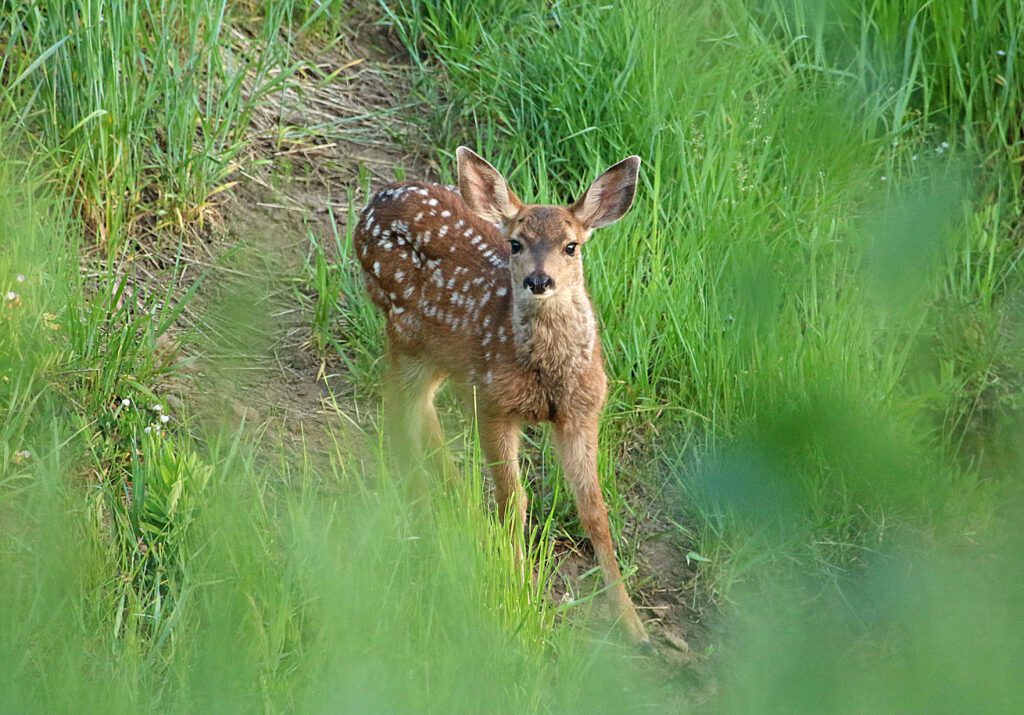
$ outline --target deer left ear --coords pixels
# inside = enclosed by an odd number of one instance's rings
[[[588,231],[615,223],[631,209],[635,195],[636,185],[641,158],[635,155],[623,160],[611,167],[598,177],[582,196],[569,209]]]
[[[499,225],[503,224],[514,218],[522,208],[522,204],[508,186],[503,176],[489,163],[467,147],[461,146],[456,150],[458,165],[458,178],[461,195],[466,204],[478,215],[486,220]]]

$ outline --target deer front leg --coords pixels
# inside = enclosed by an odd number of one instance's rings
[[[508,525],[509,519],[515,519],[512,532],[514,550],[517,568],[523,573],[523,540],[527,507],[527,498],[520,479],[519,472],[518,454],[520,435],[520,424],[507,419],[484,419],[480,425],[480,433],[482,449],[495,483],[495,495],[499,516],[504,524]]]
[[[569,424],[556,424],[554,431],[556,446],[561,458],[566,479],[573,493],[581,522],[593,548],[604,577],[615,614],[630,640],[637,644],[648,643],[648,636],[624,586],[610,534],[606,508],[598,480],[597,461],[598,431],[596,415],[592,422]]]

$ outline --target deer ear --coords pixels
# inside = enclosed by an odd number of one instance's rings
[[[522,203],[509,188],[501,174],[489,163],[467,147],[461,146],[456,150],[458,165],[458,179],[461,196],[470,209],[482,218],[496,224],[505,224],[517,215],[522,207]]]
[[[600,228],[618,221],[631,208],[634,198],[641,157],[633,155],[623,160],[608,169],[596,179],[583,195],[570,209],[579,221],[589,230]]]

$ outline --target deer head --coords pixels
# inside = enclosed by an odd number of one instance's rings
[[[617,222],[632,207],[640,161],[639,156],[631,156],[614,165],[598,177],[575,203],[569,206],[523,204],[511,190],[503,176],[490,164],[467,147],[460,147],[457,151],[460,192],[465,203],[480,217],[497,225],[509,243],[511,287],[517,303],[570,297],[583,288],[582,249],[594,230]]]

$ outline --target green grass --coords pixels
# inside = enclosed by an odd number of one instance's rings
[[[434,490],[418,502],[382,467],[374,436],[353,431],[347,414],[337,413],[337,431],[301,445],[276,443],[262,425],[223,426],[210,416],[174,408],[161,394],[179,366],[160,357],[162,341],[196,288],[169,265],[167,289],[150,295],[132,261],[149,257],[149,242],[192,240],[241,152],[248,111],[293,69],[287,50],[289,38],[307,31],[317,38],[337,19],[304,3],[273,3],[256,15],[245,5],[164,3],[4,6],[0,18],[8,30],[0,128],[21,155],[0,162],[0,225],[8,242],[0,259],[0,455],[2,653],[6,664],[0,683],[4,711],[165,710],[445,710],[623,709],[630,689],[606,674],[633,667],[609,644],[607,624],[590,620],[595,632],[570,625],[564,616],[589,610],[589,600],[556,606],[540,596],[553,564],[548,521],[529,557],[536,584],[517,578],[507,534],[495,524],[484,498],[479,455],[467,445],[465,490]],[[330,310],[324,291],[341,275],[341,287],[354,294],[358,276],[347,261],[340,272],[314,249],[317,282],[311,318],[326,337]],[[260,352],[265,318],[245,291],[231,305],[241,346]],[[260,52],[243,51],[229,30],[257,27]],[[367,343],[380,320],[366,310],[361,319]],[[240,88],[245,72],[256,78],[256,90]],[[371,371],[372,354],[351,366]],[[202,335],[183,336],[201,347]]]
[[[83,230],[68,201],[48,196],[29,166],[0,163],[0,227],[16,238],[15,251],[0,258],[0,277],[18,296],[5,300],[0,328],[0,453],[0,505],[5,537],[0,556],[5,579],[0,587],[3,669],[0,698],[4,711],[39,711],[160,709],[232,711],[333,709],[507,711],[568,708],[619,711],[629,702],[629,689],[607,674],[633,668],[613,647],[598,645],[609,634],[562,626],[559,610],[541,595],[553,563],[546,529],[528,556],[539,580],[523,584],[516,574],[509,535],[495,524],[478,478],[464,480],[465,487],[430,490],[416,498],[386,471],[366,435],[351,431],[343,414],[336,415],[337,431],[319,437],[316,445],[260,444],[262,431],[230,428],[174,411],[151,392],[161,372],[147,336],[159,331],[172,305],[155,313],[118,308],[107,279],[93,295],[78,277],[76,236]],[[482,472],[479,454],[467,444],[467,476]],[[570,610],[586,611],[586,599]]]
[[[268,3],[266,15],[257,19],[246,42],[232,36],[226,20],[230,5],[224,0],[163,0],[153,3],[116,3],[99,0],[71,3],[55,2],[3,3],[0,33],[5,39],[3,114],[34,130],[35,140],[58,168],[64,190],[75,197],[87,228],[113,256],[135,230],[171,225],[181,228],[205,221],[212,206],[209,198],[225,188],[242,146],[242,134],[253,106],[290,76],[282,33],[291,3]]]
[[[338,44],[361,8],[338,2],[168,0],[0,2],[0,202],[0,709],[7,711],[590,711],[712,709],[726,711],[1014,710],[1021,698],[1023,575],[1020,570],[1021,248],[1021,4],[1012,0],[973,4],[778,0],[678,3],[393,2],[380,9],[415,65],[443,172],[456,145],[467,141],[499,166],[526,200],[569,201],[599,170],[633,152],[643,156],[642,190],[631,216],[584,247],[590,289],[600,314],[613,388],[604,428],[600,470],[617,530],[643,516],[629,511],[638,487],[675,518],[707,598],[722,607],[700,645],[707,662],[695,673],[670,672],[621,648],[585,594],[558,605],[541,596],[553,568],[552,538],[579,532],[542,432],[532,436],[534,546],[528,558],[537,582],[518,580],[508,539],[485,500],[471,416],[455,424],[464,480],[421,492],[388,470],[379,437],[340,407],[329,430],[292,441],[268,423],[218,419],[202,402],[230,403],[235,385],[179,406],[164,395],[184,366],[161,355],[170,333],[215,354],[202,330],[180,336],[183,310],[203,311],[195,275],[174,258],[206,231],[246,152],[249,115],[298,69],[292,43]],[[363,294],[347,233],[309,233],[309,257],[298,276],[272,276],[304,300],[316,354],[341,357],[363,414],[376,410],[382,321]],[[251,275],[243,250],[224,259],[247,273],[236,295],[221,295],[223,339],[257,361],[272,350],[260,287],[280,284]],[[149,292],[140,264],[160,255],[165,288]]]
[[[390,15],[422,75],[421,91],[433,98],[444,166],[456,145],[467,141],[496,163],[526,200],[569,201],[602,168],[633,152],[643,156],[642,190],[631,216],[587,245],[589,284],[602,319],[607,357],[614,381],[608,428],[613,436],[646,425],[664,466],[634,480],[658,482],[667,467],[678,479],[700,553],[715,556],[705,570],[725,591],[766,559],[843,569],[904,518],[919,528],[947,527],[950,513],[984,520],[999,479],[1015,461],[1000,463],[1016,413],[1019,376],[1013,309],[1020,291],[1018,228],[1021,83],[1015,80],[1021,7],[1014,0],[976,12],[908,2],[867,3],[732,2],[684,7],[670,2],[633,2],[591,6],[409,1],[391,8]],[[772,491],[786,495],[784,541],[757,545],[770,514],[755,514]],[[822,541],[848,544],[827,554],[813,545]]]

